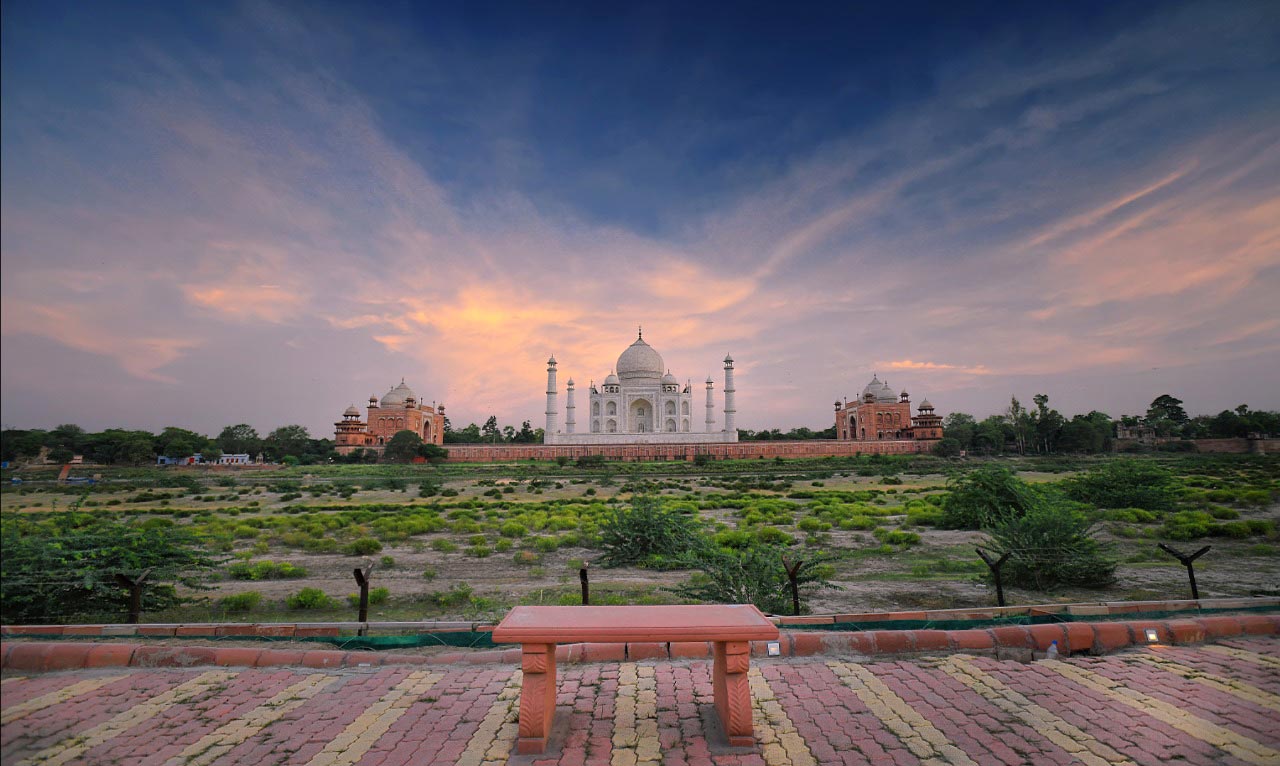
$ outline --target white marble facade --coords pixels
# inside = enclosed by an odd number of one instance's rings
[[[543,443],[560,445],[585,444],[720,443],[737,441],[734,404],[733,359],[725,357],[725,428],[717,431],[713,397],[714,383],[709,377],[705,382],[705,400],[699,413],[690,381],[683,384],[665,368],[661,357],[638,333],[638,339],[619,356],[615,369],[598,385],[591,382],[583,415],[578,419],[574,380],[568,380],[564,424],[560,427],[558,406],[557,365],[554,355],[548,361],[547,404]],[[584,425],[581,433],[576,429],[580,421]]]

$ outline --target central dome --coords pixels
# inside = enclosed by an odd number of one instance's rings
[[[661,356],[640,337],[624,351],[617,360],[616,371],[620,379],[625,382],[636,382],[659,383],[665,368]]]
[[[383,407],[401,407],[405,406],[406,400],[411,397],[416,400],[416,394],[407,386],[402,378],[400,384],[390,390],[382,398],[380,404]]]

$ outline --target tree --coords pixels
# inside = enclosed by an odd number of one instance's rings
[[[1045,394],[1037,394],[1032,398],[1037,408],[1033,418],[1034,422],[1033,426],[1036,439],[1036,451],[1048,453],[1053,451],[1060,431],[1066,421],[1058,411],[1048,408],[1049,397]]]
[[[1103,587],[1114,581],[1116,562],[1093,535],[1093,525],[1083,514],[1050,497],[1045,497],[1035,503],[1022,515],[1001,520],[990,529],[992,545],[997,551],[1011,553],[1001,572],[1003,581],[1011,585],[1043,590],[1059,585],[1087,587]]]
[[[514,441],[518,443],[533,443],[535,435],[529,420],[524,420],[519,431],[515,434]]]
[[[61,424],[48,433],[46,445],[52,449],[61,448],[76,453],[83,453],[87,434],[83,428],[74,424]]]
[[[961,453],[961,449],[960,442],[953,437],[947,436],[937,442],[933,447],[932,452],[935,456],[942,457],[958,457]]]
[[[482,441],[482,436],[479,425],[472,423],[462,429],[446,431],[444,435],[444,439],[445,443],[478,443]]]
[[[1036,503],[1037,497],[1034,488],[1015,476],[1009,469],[996,465],[985,465],[958,476],[953,476],[948,485],[950,492],[945,499],[940,527],[954,529],[976,529],[989,527],[1006,519],[1021,516]]]
[[[171,426],[165,428],[156,439],[156,447],[162,455],[173,458],[184,458],[200,452],[209,440],[203,435],[181,428]]]
[[[795,572],[802,612],[807,610],[804,603],[814,590],[833,586],[828,580],[833,574],[832,568],[820,554],[805,552],[789,554],[786,548],[775,546],[753,545],[743,549],[703,548],[690,555],[686,561],[687,565],[701,572],[676,589],[680,595],[706,602],[736,604],[751,603],[768,614],[789,614],[793,612],[792,595],[785,563],[789,555],[803,558],[797,563]]]
[[[663,507],[660,498],[649,495],[641,495],[633,498],[630,508],[616,508],[604,518],[600,529],[601,545],[604,553],[598,561],[604,566],[643,565],[674,565],[678,559],[705,544],[698,519]]]
[[[206,541],[168,519],[156,518],[140,523],[125,523],[93,514],[67,512],[43,515],[39,518],[15,514],[5,517],[1,523],[4,555],[0,560],[0,608],[5,622],[29,623],[56,622],[78,617],[118,620],[127,604],[127,593],[115,580],[117,573],[134,577],[148,571],[143,604],[144,610],[162,610],[190,600],[178,595],[174,585],[201,588],[220,560],[208,555]]]
[[[432,443],[423,443],[418,447],[417,452],[418,456],[423,457],[428,462],[434,464],[444,462],[447,458],[448,454],[448,450]]]
[[[948,437],[956,439],[962,450],[973,450],[977,428],[977,423],[973,416],[962,412],[953,412],[945,417],[943,421],[944,434]]]
[[[1160,435],[1169,435],[1188,423],[1189,419],[1182,405],[1182,401],[1168,394],[1162,394],[1152,401],[1145,418],[1147,424],[1155,428]]]
[[[254,456],[262,452],[262,440],[255,428],[247,424],[240,424],[225,427],[219,435],[216,441],[225,454],[246,454]]]
[[[31,458],[38,455],[48,436],[47,432],[39,430],[6,429],[0,435],[0,459],[11,461],[21,458]]]
[[[501,432],[503,441],[510,443],[515,440],[516,432],[513,426],[508,425],[502,427]]]
[[[1064,480],[1062,489],[1070,499],[1108,509],[1136,507],[1154,511],[1171,510],[1176,506],[1180,483],[1168,470],[1157,464],[1148,461],[1121,460],[1107,463],[1093,470]]]
[[[498,440],[499,428],[496,416],[490,415],[481,428],[481,433],[485,441],[495,442]]]
[[[300,458],[310,452],[311,438],[307,428],[301,425],[286,425],[273,430],[268,436],[265,442],[264,447],[269,457],[274,460],[279,460],[288,454]]]
[[[202,452],[203,462],[211,464],[217,464],[223,454],[220,448],[211,442],[210,446],[206,446]]]
[[[140,465],[144,463],[153,463],[155,459],[154,437],[145,432],[130,432],[118,441],[110,462],[131,465]]]
[[[409,462],[416,456],[423,443],[421,438],[415,432],[408,430],[401,430],[394,434],[384,447],[383,458],[392,462]]]
[[[1019,454],[1025,454],[1028,438],[1033,429],[1032,417],[1020,403],[1016,396],[1012,396],[1009,407],[1005,411],[1004,416],[1011,427],[1014,442]]]

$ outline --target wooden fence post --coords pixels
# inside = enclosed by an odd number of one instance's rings
[[[1001,572],[1001,568],[1011,555],[1011,552],[1006,552],[995,561],[991,559],[986,551],[980,547],[975,550],[992,572],[996,585],[998,606],[1003,607],[1005,603],[1002,584]]]

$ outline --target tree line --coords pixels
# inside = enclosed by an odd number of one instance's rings
[[[49,461],[63,464],[79,454],[88,462],[118,465],[139,465],[153,463],[161,456],[178,459],[200,454],[205,462],[216,462],[223,454],[248,454],[253,460],[261,455],[265,461],[312,464],[335,457],[332,439],[313,439],[304,425],[287,425],[276,428],[264,438],[248,423],[224,427],[216,438],[178,427],[166,427],[158,435],[144,430],[110,429],[91,433],[75,424],[62,424],[51,430],[29,430],[7,429],[0,433],[0,459],[11,461],[36,458],[46,449]]]
[[[1214,415],[1188,416],[1181,400],[1165,393],[1154,399],[1144,416],[1124,416],[1117,420],[1097,410],[1067,418],[1049,406],[1048,394],[1035,394],[1032,407],[1026,407],[1014,396],[1004,411],[979,421],[971,415],[960,412],[951,413],[943,420],[944,438],[936,450],[941,454],[950,455],[965,451],[971,454],[995,455],[1004,454],[1094,453],[1111,451],[1120,426],[1144,430],[1148,435],[1188,439],[1207,438],[1238,438],[1247,436],[1280,434],[1280,412],[1251,410],[1246,404]]]
[[[1182,401],[1166,393],[1154,399],[1144,416],[1127,416],[1117,419],[1097,410],[1067,418],[1049,406],[1048,394],[1036,394],[1027,408],[1014,396],[1004,411],[981,420],[959,411],[944,417],[944,438],[938,446],[938,454],[1008,454],[1095,453],[1111,451],[1118,427],[1139,428],[1154,436],[1182,438],[1229,438],[1280,434],[1280,412],[1252,410],[1243,404],[1215,415],[1188,416]],[[51,462],[65,463],[77,454],[92,463],[123,465],[153,464],[159,456],[181,459],[199,453],[206,462],[215,462],[224,454],[246,454],[273,462],[312,464],[323,462],[362,462],[376,457],[372,453],[339,457],[330,438],[313,438],[304,425],[284,425],[263,436],[249,424],[228,425],[214,438],[172,425],[155,434],[145,430],[109,429],[94,433],[70,423],[48,430],[6,429],[0,433],[0,459],[11,461],[36,458],[45,450]],[[472,423],[461,429],[454,429],[446,416],[443,439],[446,444],[492,443],[539,444],[543,442],[543,428],[533,428],[528,419],[518,428],[502,424],[491,414],[482,426]],[[759,430],[739,429],[740,441],[835,439],[835,425],[819,431],[801,427],[784,432],[777,428]],[[403,444],[406,459],[419,451],[420,444]]]

